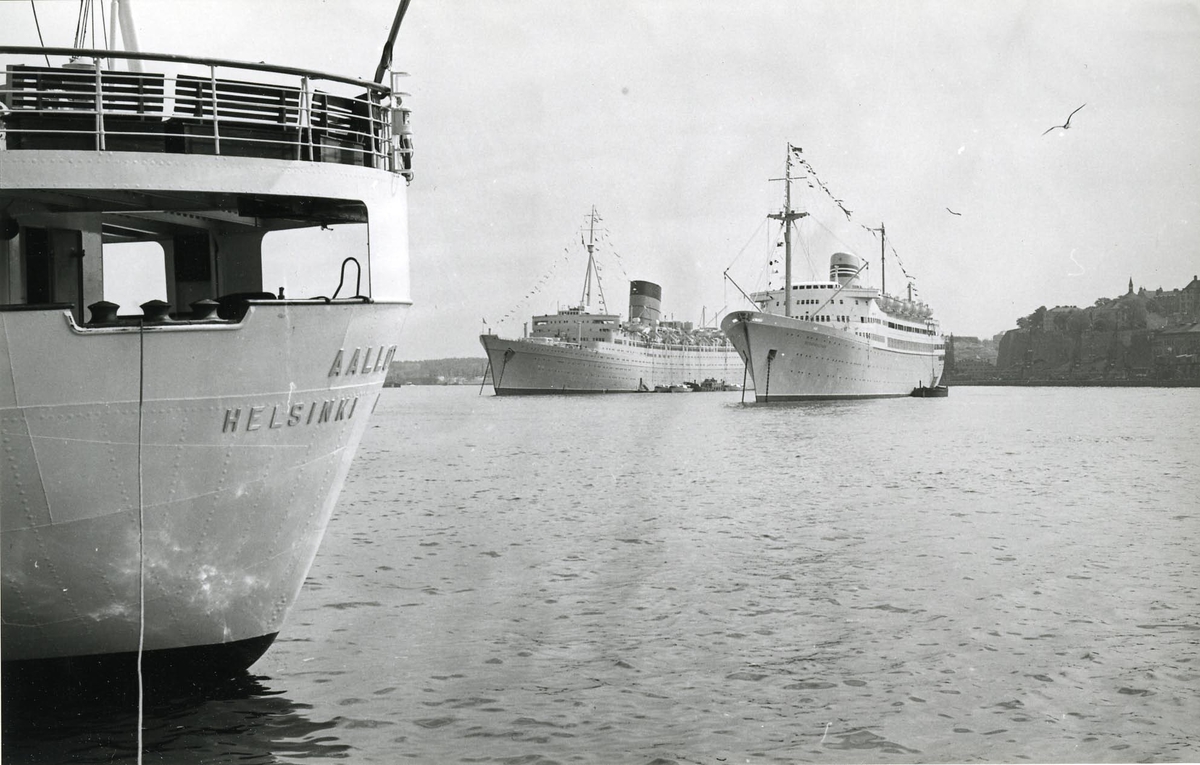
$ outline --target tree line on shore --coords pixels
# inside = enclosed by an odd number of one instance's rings
[[[484,374],[487,364],[486,358],[465,358],[459,357],[413,361],[394,361],[389,369],[385,382],[385,386],[396,386],[408,384],[421,385],[478,384]]]
[[[989,342],[971,338],[950,338],[947,349],[947,381],[952,383],[999,382],[1097,383],[1102,382],[1200,382],[1200,280],[1194,279],[1185,288],[1174,290],[1134,290],[1131,279],[1127,293],[1117,298],[1101,298],[1088,307],[1062,306],[1048,309],[1044,305],[1016,321],[1017,328],[1003,333]]]

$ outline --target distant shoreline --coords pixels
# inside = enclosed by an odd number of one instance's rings
[[[1002,381],[963,381],[946,383],[950,388],[957,387],[1161,387],[1166,388],[1189,387],[1193,388],[1200,387],[1200,380],[1061,380],[1006,380]]]

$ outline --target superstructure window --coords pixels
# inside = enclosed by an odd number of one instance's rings
[[[365,224],[352,223],[330,226],[274,231],[264,237],[262,245],[262,290],[277,294],[282,289],[285,297],[299,299],[321,296],[332,297],[341,282],[340,298],[353,297],[358,291],[370,295],[369,263],[360,255],[367,252],[367,228]],[[347,253],[359,253],[357,269],[353,261],[345,265],[345,279],[342,283],[342,265]]]
[[[118,304],[120,315],[137,315],[141,313],[140,306],[150,300],[167,300],[167,288],[165,268],[165,251],[160,243],[153,241],[140,242],[110,243],[103,244],[103,296],[106,301]]]

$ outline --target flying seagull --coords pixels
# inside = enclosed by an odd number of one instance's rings
[[[1053,126],[1045,131],[1043,134],[1044,135],[1050,132],[1055,129],[1061,128],[1065,130],[1069,129],[1071,117],[1086,105],[1086,102],[1071,113],[1064,124],[1060,126]]]
[[[946,206],[947,211],[954,215],[959,216],[961,216],[961,213],[957,212],[954,211],[947,207]]]

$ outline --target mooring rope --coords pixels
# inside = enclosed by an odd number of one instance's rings
[[[144,371],[144,331],[145,327],[144,318],[139,321],[139,376],[137,454],[138,491],[139,599],[139,636],[137,658],[138,697],[137,720],[137,764],[142,765],[143,759],[144,692],[143,661],[145,630],[145,575],[144,552],[144,501],[143,478],[143,431],[144,385],[145,378]]]
[[[479,395],[482,395],[486,382],[488,375],[491,370],[491,360],[489,356],[486,368],[483,376],[481,380],[481,385]]]

